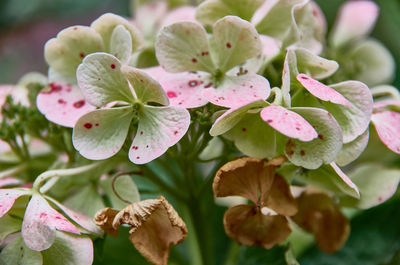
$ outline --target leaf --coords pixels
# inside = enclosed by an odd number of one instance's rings
[[[3,242],[4,239],[10,235],[19,231],[20,231],[22,223],[22,221],[9,215],[4,215],[0,220],[0,242]]]
[[[130,33],[124,26],[120,24],[120,25],[116,26],[113,31],[111,36],[110,43],[110,53],[119,59],[122,63],[126,64],[129,60],[132,53],[132,39]]]
[[[41,253],[36,251],[32,250],[25,245],[23,240],[21,236],[18,236],[10,243],[4,248],[0,254],[0,264],[8,264],[31,265],[43,265],[43,259]]]
[[[339,165],[340,166],[344,166],[349,164],[355,160],[360,156],[367,146],[368,145],[369,137],[369,130],[367,129],[364,133],[351,142],[344,144],[343,145],[335,161],[335,163]]]
[[[129,175],[124,175],[117,178],[115,184],[115,188],[117,193],[124,199],[129,201],[133,203],[140,201],[140,195],[137,186]],[[114,193],[112,189],[112,178],[107,178],[102,180],[99,184],[105,193],[109,198],[111,202],[113,208],[121,210],[128,205],[126,203],[121,201]]]
[[[106,159],[116,154],[120,150],[126,139],[131,121],[134,115],[133,112],[133,108],[129,106],[130,107],[123,107],[107,109],[99,109],[91,112],[81,117],[76,124],[73,131],[73,144],[75,149],[79,151],[81,155],[89,159],[96,160]]]
[[[391,151],[395,153],[400,154],[400,139],[399,135],[400,125],[400,113],[392,111],[381,111],[383,112],[374,113],[371,119],[374,125],[380,139]]]
[[[159,32],[155,45],[157,58],[161,66],[168,72],[179,72],[198,71],[213,72],[215,68],[211,58],[210,49],[207,34],[204,28],[198,23],[185,21],[187,22],[178,22],[165,27]]]
[[[129,152],[129,159],[136,164],[144,164],[149,162],[160,156],[166,152],[168,148],[176,144],[186,133],[190,124],[190,114],[186,109],[178,107],[154,107],[145,105],[139,118],[139,125],[134,139]]]
[[[225,72],[233,67],[243,63],[247,60],[257,56],[262,53],[262,44],[259,36],[253,25],[246,21],[234,16],[226,16],[215,23],[213,27],[213,42],[215,43],[216,63],[221,71]]]
[[[261,264],[276,265],[288,265],[285,258],[285,254],[288,249],[284,246],[276,246],[270,250],[266,250],[260,247],[246,247],[242,246],[238,255],[239,256],[238,260],[236,264],[239,265],[257,265]]]
[[[72,210],[80,212],[85,214],[91,218],[94,216],[97,211],[105,207],[103,200],[98,191],[96,186],[91,183],[89,183],[81,187],[74,193],[70,193],[70,194],[63,203],[65,206],[60,207],[62,205],[58,204],[56,205],[68,214],[68,208],[71,208]],[[93,230],[92,228],[88,231]],[[70,219],[75,219],[74,217]]]
[[[127,81],[121,71],[121,63],[117,58],[109,54],[103,53],[94,53],[96,54],[91,54],[84,59],[82,63],[78,68],[77,73],[78,84],[86,100],[91,104],[97,107],[101,107],[111,102],[118,101],[130,102],[135,99],[130,89]]]

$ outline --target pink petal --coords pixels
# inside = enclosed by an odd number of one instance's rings
[[[18,179],[11,177],[8,177],[0,179],[0,187],[16,185],[18,185],[22,183],[22,181]]]
[[[206,74],[192,73],[186,72],[188,73],[172,74],[174,75],[169,74],[168,76],[161,79],[160,83],[164,90],[165,90],[170,102],[170,106],[180,106],[186,108],[195,108],[206,105],[208,101],[202,94],[203,88],[209,86],[211,83],[207,81]]]
[[[264,35],[260,35],[260,38],[262,43],[263,51],[263,55],[268,59],[275,56],[275,55],[279,54],[279,53],[281,49],[282,43],[275,39],[271,37]]]
[[[0,141],[0,154],[3,153],[10,151],[10,146],[5,142],[1,140]],[[1,118],[1,113],[0,115],[0,120]]]
[[[172,74],[166,71],[160,66],[154,66],[156,67],[152,67],[141,69],[143,71],[150,75],[152,78],[160,82],[161,79],[169,77],[174,75],[176,74]]]
[[[83,115],[95,109],[95,107],[89,104],[85,101],[83,96],[80,90],[77,86],[73,86],[68,84],[60,83],[56,83],[54,82],[49,85],[48,91],[41,91],[37,97],[37,106],[40,112],[45,115],[47,119],[53,122],[66,127],[73,127],[79,118]]]
[[[384,100],[374,103],[373,107],[374,109],[383,108],[391,106],[396,106],[400,107],[400,100]]]
[[[371,119],[375,127],[379,137],[384,144],[392,151],[400,155],[400,134],[399,136],[400,128],[400,113],[392,111],[381,111],[383,112],[374,113]]]
[[[33,250],[40,251],[44,250],[50,247],[54,242],[56,229],[77,234],[80,234],[79,230],[69,221],[65,217],[50,206],[47,201],[38,194],[34,194],[29,203],[26,210],[21,230],[24,241],[27,246]]]
[[[345,97],[335,90],[311,78],[304,74],[299,74],[298,76],[297,74],[297,79],[311,94],[320,99],[324,101],[329,101],[336,104],[344,105],[349,107],[353,106],[351,104]]]
[[[184,6],[171,10],[164,19],[162,23],[161,27],[167,26],[174,23],[182,21],[189,21],[196,22],[195,16],[196,8],[191,6]]]
[[[245,75],[233,76],[225,76],[223,80],[220,85],[216,88],[207,84],[206,83],[205,88],[203,91],[203,96],[209,100],[212,103],[218,106],[233,108],[239,107],[255,101],[256,100],[266,100],[270,93],[270,86],[268,80],[261,76],[256,74],[243,74]]]
[[[24,195],[28,195],[30,193],[26,190],[16,189],[0,189],[0,218],[9,211],[12,207],[14,203],[19,197]]]
[[[276,130],[281,133],[291,138],[299,139],[300,140],[306,142],[310,141],[318,137],[318,133],[316,131],[303,117],[296,113],[292,111],[288,110],[280,106],[272,105],[263,109],[260,114],[262,119],[268,124]]]

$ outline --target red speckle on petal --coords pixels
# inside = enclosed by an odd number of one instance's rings
[[[199,85],[199,82],[196,80],[192,80],[188,82],[188,84],[190,87],[194,87]]]
[[[74,103],[73,104],[74,107],[76,108],[80,108],[85,105],[85,101],[84,100],[80,100]]]
[[[300,153],[301,156],[305,156],[306,152],[303,150],[301,150]]]
[[[299,127],[295,127],[296,130],[299,131],[301,130]]]
[[[90,123],[85,123],[83,126],[87,129],[91,129],[92,128],[92,124]]]
[[[324,136],[321,134],[320,135],[319,133],[318,138],[322,140],[324,139]]]
[[[308,77],[303,75],[299,78],[306,80],[308,79]]]
[[[177,135],[178,133],[178,131],[174,131],[174,135]]]
[[[111,64],[110,66],[113,70],[114,69],[116,68],[115,64]]]
[[[85,54],[83,53],[81,53],[79,54],[80,58],[84,58],[85,56]]]
[[[246,128],[242,128],[242,131],[245,132],[248,130]]]
[[[99,125],[99,123],[96,123],[95,126],[98,127]]]
[[[206,85],[205,84],[204,88],[209,88],[214,84],[210,83]]]
[[[197,63],[197,59],[196,58],[192,58],[192,62],[195,63]]]
[[[67,104],[65,103],[67,102],[62,99],[58,99],[58,103],[61,104]]]
[[[383,200],[383,199],[380,195],[378,198],[378,202],[382,202]]]
[[[209,55],[209,52],[207,51],[205,51],[200,54],[203,56]]]
[[[47,216],[47,214],[43,212],[42,212],[39,217],[39,218],[43,218]]]
[[[230,42],[227,42],[226,45],[227,48],[231,48],[232,47]]]
[[[173,91],[168,91],[167,94],[168,98],[173,98],[177,97],[177,94]]]
[[[137,155],[136,159],[140,159],[139,155],[138,157]]]
[[[40,92],[46,94],[52,94],[50,93],[61,91],[62,89],[62,85],[58,84],[54,82],[53,82],[49,84],[50,86],[50,90],[46,91],[45,91]]]
[[[219,100],[225,100],[225,98],[223,97],[218,97]]]
[[[273,121],[272,119],[269,119],[265,122],[270,123],[274,122]]]
[[[149,145],[146,145],[146,148],[149,148]]]
[[[142,132],[141,130],[140,135],[143,135],[143,131]]]

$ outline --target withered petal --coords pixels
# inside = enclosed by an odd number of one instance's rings
[[[264,205],[272,209],[279,214],[287,216],[291,216],[297,213],[297,203],[296,201],[291,193],[290,188],[288,184],[284,178],[276,174],[271,188],[269,193],[264,202]]]
[[[128,232],[131,234],[130,239],[138,251],[147,259],[151,262],[158,265],[166,265],[168,261],[170,246],[178,244],[184,240],[187,234],[187,229],[185,224],[171,205],[167,201],[164,197],[161,196],[157,199],[151,199],[131,204],[119,212],[114,219],[113,226],[116,230],[120,224],[129,224],[133,228]]]
[[[118,210],[108,207],[98,211],[95,215],[93,220],[95,224],[101,227],[101,229],[112,236],[117,236],[118,232],[118,230],[113,228],[112,224],[115,217],[118,213],[119,212]]]
[[[324,252],[331,253],[338,251],[346,241],[350,232],[350,227],[349,222],[332,199],[326,194],[318,192],[311,192],[305,191],[297,200],[299,209],[297,214],[291,218],[292,220],[304,229],[314,234],[319,248]]]
[[[238,205],[227,210],[224,216],[224,225],[227,235],[239,243],[250,246],[259,246],[268,249],[279,243],[284,241],[291,231],[289,223],[285,217],[280,215],[276,215],[272,216],[268,215],[264,215],[259,211],[258,211],[256,206],[252,205]]]

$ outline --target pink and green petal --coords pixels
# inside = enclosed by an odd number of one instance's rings
[[[221,71],[225,72],[234,67],[245,62],[247,60],[262,54],[262,44],[259,36],[253,25],[246,21],[234,16],[226,16],[215,23],[213,27],[213,41],[215,45],[216,59],[216,63]]]
[[[371,119],[374,125],[380,139],[391,151],[395,153],[400,154],[400,138],[399,134],[400,130],[400,113],[393,111],[381,111],[383,112],[374,113]]]
[[[282,134],[294,139],[298,139],[304,142],[308,142],[318,137],[318,133],[309,122],[300,115],[293,111],[287,109],[283,107],[275,105],[271,105],[263,109],[260,114],[262,119],[270,126]]]
[[[12,207],[14,203],[18,198],[22,196],[26,196],[31,194],[29,190],[21,189],[0,189],[0,218],[6,214]]]
[[[335,24],[331,34],[331,43],[335,46],[340,46],[345,44],[351,41],[359,40],[365,38],[372,30],[374,26],[378,16],[379,12],[379,8],[377,4],[372,1],[368,1],[364,0],[362,1],[349,1],[344,4],[341,8]]]
[[[156,66],[147,68],[140,69],[145,72],[149,75],[154,79],[158,81],[159,83],[162,79],[167,78],[171,76],[174,76],[175,74],[170,73],[166,71],[160,66]]]
[[[292,49],[287,49],[286,57],[285,58],[283,67],[282,80],[282,88],[281,86],[282,95],[284,106],[289,107],[291,107],[291,97],[290,93],[292,87],[293,88],[297,82],[296,77],[299,73],[297,67],[297,59],[295,51]]]
[[[134,25],[127,20],[120,16],[110,13],[106,13],[94,21],[90,26],[99,33],[103,39],[104,43],[105,50],[108,51],[110,50],[111,37],[114,30],[118,25],[124,26],[126,30],[128,30],[131,36],[132,43],[131,47],[134,52],[144,44],[144,40],[139,31]]]
[[[291,110],[302,116],[317,132],[317,137],[313,140],[308,142],[292,139],[288,140],[285,147],[285,153],[289,160],[289,161],[298,166],[301,166],[308,169],[316,169],[324,164],[328,164],[334,161],[342,147],[342,132],[338,123],[332,115],[325,110],[317,108],[292,108]]]
[[[139,69],[127,66],[123,66],[121,69],[122,72],[131,85],[135,93],[137,99],[144,103],[152,102],[157,103],[164,105],[168,105],[169,101],[167,95],[161,86],[157,81],[144,71]]]
[[[340,93],[333,89],[328,86],[324,85],[323,83],[319,82],[304,74],[299,74],[298,76],[297,74],[297,79],[303,86],[305,88],[313,95],[318,98],[324,101],[328,101],[337,104],[343,105],[351,108],[351,103],[343,96]]]
[[[95,109],[96,108],[86,102],[79,88],[73,85],[62,83],[56,83],[51,83],[39,93],[36,99],[36,103],[37,107],[42,114],[44,114],[47,119],[57,124],[67,127],[73,127],[79,118],[83,115]]]
[[[102,109],[93,111],[81,117],[76,124],[73,131],[73,145],[80,153],[80,154],[86,158],[94,160],[100,160],[109,158],[116,154],[121,148],[127,136],[131,121],[134,115],[132,107],[118,107],[120,108]]]
[[[54,242],[56,234],[56,230],[60,230],[72,233],[79,234],[79,230],[61,214],[52,208],[47,202],[47,201],[38,194],[34,194],[31,199],[26,209],[21,231],[25,244],[31,249],[37,251],[41,251],[49,248]]]
[[[96,53],[87,56],[78,68],[77,73],[78,84],[86,100],[91,104],[97,107],[101,107],[113,101],[120,101],[131,102],[134,98],[127,81],[121,70],[121,63],[117,58],[109,54],[103,53]]]
[[[216,105],[230,108],[234,108],[239,107],[252,102],[256,100],[266,100],[270,94],[270,86],[268,80],[263,77],[259,75],[253,74],[243,74],[245,75],[233,76],[225,76],[221,83],[216,87],[211,86],[211,87],[203,89],[202,93],[204,97],[208,99],[208,101]]]
[[[124,64],[128,63],[129,60],[132,54],[132,39],[129,31],[122,25],[117,25],[114,29],[111,36],[110,43],[110,48],[109,53],[113,55],[120,60]]]
[[[4,178],[0,178],[0,187],[12,186],[21,185],[23,184],[22,180],[12,177],[8,177]],[[1,153],[1,149],[0,147],[0,151]]]
[[[294,50],[296,54],[297,62],[297,67],[299,72],[305,73],[315,79],[324,79],[334,74],[338,70],[339,66],[337,62],[335,61],[323,58],[314,54],[308,50],[303,48],[298,48]]]
[[[63,76],[65,76],[69,79],[76,80],[76,69],[82,61],[85,56],[92,53],[104,51],[104,45],[101,36],[92,28],[84,26],[74,26],[65,29],[60,32],[57,37],[49,40],[46,44],[44,53],[46,61],[53,70]],[[64,81],[62,80],[52,80],[55,81]]]
[[[139,119],[139,125],[134,139],[129,152],[129,159],[136,164],[145,164],[157,158],[166,152],[168,148],[176,144],[186,133],[190,124],[190,114],[186,109],[178,107],[154,107],[145,105]]]
[[[24,242],[22,237],[19,235],[10,242],[10,243],[5,246],[0,254],[0,262],[4,264],[33,265],[42,265],[43,261],[42,254],[39,252],[33,250],[26,246]]]
[[[368,128],[371,117],[373,106],[373,102],[371,93],[368,87],[364,84],[358,81],[347,81],[329,86],[337,91],[342,95],[353,105],[350,107],[335,104],[328,102],[322,102],[326,108],[335,118],[342,128],[343,138],[343,143],[348,143],[354,140],[359,136],[364,133],[367,128]]]
[[[187,21],[196,22],[195,16],[196,8],[192,6],[182,6],[177,8],[176,8],[167,13],[162,22],[161,27],[167,26],[174,23],[183,21]]]
[[[236,108],[233,108],[227,111],[219,117],[216,120],[212,126],[209,133],[213,136],[217,136],[225,133],[232,129],[232,128],[244,118],[247,112],[253,109],[259,109],[268,106],[269,104],[263,100],[257,100]]]
[[[74,265],[89,265],[93,264],[93,260],[94,258],[93,254],[94,252],[92,240],[86,236],[81,236],[64,233],[60,231],[56,231],[56,235],[54,243],[50,248],[45,250],[41,252],[45,264],[51,264]]]
[[[363,152],[367,146],[368,145],[369,137],[369,130],[367,129],[363,134],[359,136],[354,140],[348,143],[344,144],[335,161],[335,163],[339,165],[340,166],[345,166],[349,164],[358,158]]]
[[[207,34],[204,28],[198,23],[185,21],[187,22],[178,22],[165,27],[158,34],[155,46],[156,48],[156,55],[160,64],[166,71],[174,73],[192,71],[197,71],[214,72],[215,68],[211,58],[211,54]]]

